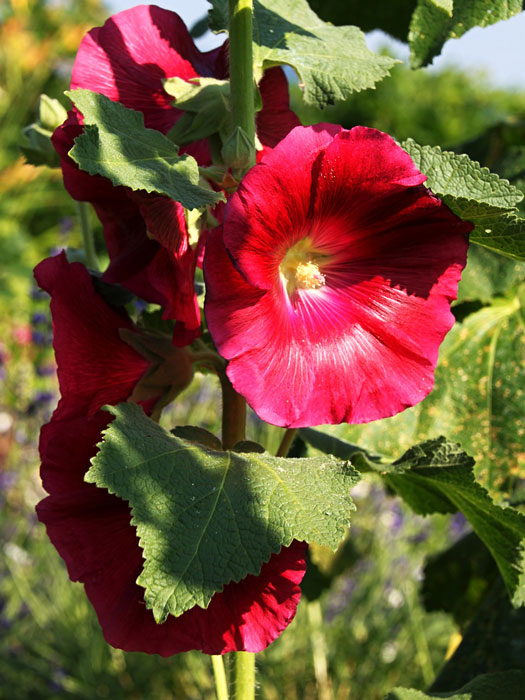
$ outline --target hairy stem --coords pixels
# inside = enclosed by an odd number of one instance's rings
[[[211,658],[215,684],[217,700],[229,700],[229,695],[225,669],[222,655],[212,655]]]
[[[248,652],[235,652],[235,700],[254,700],[255,696],[255,654]]]
[[[252,33],[253,0],[229,0],[229,14],[230,68],[230,83],[231,103],[233,127],[241,127],[253,145],[255,140],[255,114]]]
[[[281,457],[286,457],[295,437],[297,433],[298,428],[287,428],[282,438],[281,442],[277,451],[276,456]]]
[[[235,391],[225,372],[221,372],[219,375],[222,391],[223,404],[222,419],[222,443],[225,450],[231,449],[235,443],[245,439],[246,419],[246,403],[244,398]]]

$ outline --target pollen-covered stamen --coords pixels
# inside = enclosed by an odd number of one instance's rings
[[[280,272],[286,284],[287,291],[290,297],[297,289],[311,290],[320,288],[325,285],[326,281],[325,277],[321,271],[320,266],[325,257],[318,251],[314,249],[309,238],[306,237],[293,246],[285,255],[279,267]]]
[[[295,283],[297,287],[305,289],[317,289],[325,284],[325,277],[320,271],[319,267],[314,261],[309,261],[307,262],[302,262],[297,265],[295,273]]]

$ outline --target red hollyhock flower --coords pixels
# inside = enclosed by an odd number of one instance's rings
[[[157,625],[143,601],[143,590],[135,582],[142,568],[142,556],[126,502],[82,480],[108,422],[108,414],[100,409],[102,405],[127,401],[150,364],[120,337],[121,331],[136,332],[128,317],[108,306],[95,291],[85,268],[78,263],[69,264],[63,254],[39,264],[34,272],[38,283],[50,293],[61,400],[49,423],[42,429],[40,442],[41,472],[44,488],[50,493],[37,507],[38,517],[46,526],[49,537],[65,561],[72,580],[83,582],[88,596],[96,611],[106,640],[115,647],[130,651],[139,651],[166,656],[194,649],[214,654],[237,650],[259,651],[275,639],[294,617],[300,594],[299,584],[305,572],[305,543],[295,543],[270,558],[258,576],[249,576],[240,582],[227,585],[222,592],[215,595],[207,609],[195,608],[176,618],[171,616],[163,625]]]
[[[118,282],[146,300],[160,304],[164,310],[164,317],[178,320],[173,341],[180,345],[189,344],[200,332],[200,315],[194,292],[195,249],[190,247],[182,206],[166,198],[112,186],[109,180],[80,171],[68,155],[77,136],[82,133],[82,116],[74,109],[64,124],[55,131],[53,143],[60,156],[66,189],[76,200],[92,202],[102,224],[111,262],[103,278],[110,283]],[[142,5],[114,15],[103,26],[91,30],[82,40],[73,67],[71,88],[88,88],[143,113],[146,126],[167,133],[183,113],[173,106],[173,98],[164,91],[162,79],[176,76],[187,80],[201,76],[225,79],[228,73],[226,44],[207,53],[198,50],[181,19],[175,13],[153,6]],[[266,147],[272,147],[300,122],[289,108],[288,85],[281,68],[273,68],[265,73],[260,84],[263,107],[257,118],[259,138]],[[200,141],[180,150],[194,156],[201,165],[209,165],[210,157],[207,141]]]
[[[408,156],[387,134],[359,126],[348,131],[332,124],[295,128],[271,153],[249,171],[227,205],[222,232],[215,231],[208,242],[204,262],[207,295],[205,309],[209,328],[221,355],[230,360],[227,372],[235,389],[245,397],[261,418],[276,425],[297,427],[340,422],[360,423],[391,416],[422,400],[432,389],[439,345],[454,322],[450,309],[466,259],[467,236],[473,225],[458,218],[422,184],[425,179]]]

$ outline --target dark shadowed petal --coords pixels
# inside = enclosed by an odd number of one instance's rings
[[[37,280],[51,295],[58,373],[62,398],[50,422],[42,430],[40,442],[41,473],[44,486],[49,495],[37,507],[38,517],[46,526],[49,537],[65,561],[70,577],[85,584],[87,594],[96,610],[107,641],[120,649],[168,655],[197,648],[208,653],[222,653],[236,650],[259,651],[275,639],[294,617],[300,594],[299,584],[305,572],[305,544],[296,542],[270,558],[259,574],[231,584],[214,596],[207,610],[194,608],[179,618],[170,617],[164,625],[157,625],[144,604],[143,591],[135,582],[142,568],[141,552],[126,502],[83,481],[109,419],[107,412],[99,410],[102,404],[122,402],[128,399],[149,364],[119,337],[119,329],[134,330],[128,318],[109,307],[94,291],[87,270],[78,263],[69,264],[62,254],[44,261],[36,269]],[[156,402],[152,399],[144,408],[148,412]]]
[[[104,282],[121,284],[139,297],[163,307],[164,318],[177,319],[175,340],[179,345],[190,344],[200,333],[200,315],[194,290],[194,256],[190,251],[183,207],[167,197],[141,192],[135,192],[123,187],[114,187],[109,180],[99,176],[92,176],[80,170],[67,154],[72,147],[74,138],[83,131],[74,112],[70,112],[67,122],[56,130],[53,136],[53,143],[60,156],[65,187],[76,200],[91,202],[103,226],[103,232],[110,260],[109,265],[103,276]]]
[[[106,403],[116,403],[129,394],[135,384],[148,367],[147,361],[120,339],[119,331],[122,327],[132,331],[132,325],[126,314],[120,313],[108,306],[94,290],[89,274],[84,266],[79,263],[68,264],[65,252],[40,263],[34,271],[38,284],[50,294],[54,334],[54,345],[61,396],[85,404],[89,401],[88,407],[90,414]]]
[[[283,69],[279,67],[274,67],[266,70],[258,86],[260,91],[262,102],[262,109],[256,116],[257,134],[262,144],[273,149],[293,128],[300,125],[300,121],[296,114],[290,109],[288,83]]]
[[[201,53],[197,48],[178,14],[155,6],[141,5],[113,15],[102,27],[91,30],[83,40],[78,50],[72,74],[71,89],[80,87],[89,88],[144,114],[146,126],[167,132],[180,116],[180,111],[172,107],[173,98],[164,91],[162,80],[168,77],[176,76],[187,80],[199,76],[215,76],[216,66],[223,63],[220,59],[221,49],[215,49],[207,53]]]
[[[71,578],[83,582],[90,600],[95,608],[106,640],[115,647],[128,651],[138,651],[166,656],[195,649],[214,654],[240,650],[255,652],[262,650],[278,636],[294,617],[300,596],[299,584],[305,572],[306,544],[297,542],[271,557],[258,576],[249,576],[240,582],[227,585],[223,591],[215,595],[207,609],[195,608],[176,618],[170,616],[163,625],[156,624],[152,614],[144,605],[144,590],[135,583],[142,567],[142,558],[135,529],[130,525],[130,516],[126,503],[102,490],[83,483],[77,489],[50,495],[38,505],[39,519],[46,524],[48,535],[65,561]],[[84,459],[85,469],[90,465],[88,455]]]

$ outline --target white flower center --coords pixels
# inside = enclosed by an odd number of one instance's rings
[[[314,289],[318,289],[325,285],[326,280],[320,269],[324,256],[313,248],[311,241],[307,236],[289,249],[284,257],[279,267],[280,272],[285,282],[289,297],[298,289],[310,290]]]

